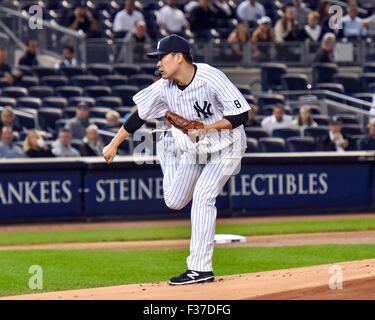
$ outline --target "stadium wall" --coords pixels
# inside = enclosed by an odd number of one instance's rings
[[[100,158],[9,160],[0,160],[0,222],[5,223],[53,220],[78,220],[123,218],[142,219],[171,217],[168,213],[175,214],[164,204],[162,189],[162,173],[154,157],[135,159],[131,157],[119,157],[115,163],[108,165]],[[374,152],[348,152],[343,154],[322,153],[249,154],[243,159],[240,172],[231,178],[217,199],[218,215],[238,215],[281,214],[287,212],[295,212],[303,214],[312,210],[316,213],[338,210],[342,211],[371,210],[375,208]],[[182,211],[189,212],[189,206]]]

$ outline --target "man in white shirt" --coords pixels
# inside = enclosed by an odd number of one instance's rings
[[[293,123],[293,118],[289,115],[285,115],[285,110],[282,104],[276,104],[273,110],[273,115],[267,117],[262,120],[261,124],[262,128],[263,128],[268,131],[271,136],[273,130],[277,129],[286,128],[296,128],[296,127]]]
[[[188,22],[185,17],[183,12],[177,8],[177,0],[168,0],[166,5],[160,9],[157,18],[157,22],[161,30],[163,30],[167,33],[181,34],[188,25]]]
[[[70,143],[71,141],[71,135],[70,130],[64,128],[60,128],[58,136],[58,139],[52,143],[52,153],[57,157],[80,157],[80,155],[79,151],[72,147]]]
[[[349,38],[366,36],[367,35],[367,31],[364,27],[362,19],[357,16],[358,14],[358,8],[356,5],[352,5],[348,10],[348,14],[346,15],[342,18],[343,26],[343,33],[344,37],[348,37]]]
[[[141,12],[135,10],[135,7],[134,0],[126,0],[125,3],[125,9],[124,9],[117,13],[114,19],[113,26],[113,32],[117,33],[124,32],[132,31],[135,27],[138,22],[140,21],[144,21],[144,18]]]
[[[244,21],[251,21],[255,22],[262,17],[265,16],[265,10],[262,4],[261,4],[255,0],[246,0],[237,6],[237,14],[238,18]]]

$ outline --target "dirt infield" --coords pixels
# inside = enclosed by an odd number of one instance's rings
[[[254,273],[230,276],[216,278],[215,282],[183,286],[171,286],[166,283],[150,283],[65,291],[0,298],[4,300],[14,299],[21,300],[27,299],[58,300],[62,299],[67,300],[151,300],[157,299],[162,300],[190,300],[203,299],[212,300],[233,299],[237,300],[248,299],[375,299],[374,285],[375,281],[375,259],[338,263],[333,266],[342,268],[343,289],[331,290],[329,286],[329,281],[332,276],[328,271],[333,264]]]
[[[314,245],[337,244],[371,244],[375,243],[375,231],[352,231],[350,232],[337,232],[315,233],[275,235],[249,236],[246,243],[217,244],[216,247],[268,247],[291,246]],[[115,250],[138,249],[152,249],[175,248],[188,248],[190,239],[177,239],[175,240],[159,240],[137,241],[92,242],[82,243],[35,244],[25,245],[0,246],[0,251],[5,250],[70,250],[95,249],[104,250],[111,249]]]

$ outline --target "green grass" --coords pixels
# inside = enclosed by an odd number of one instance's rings
[[[148,282],[164,281],[186,270],[185,260],[188,254],[188,249],[164,249],[162,250],[118,250],[114,251],[94,250],[51,250],[7,251],[0,252],[0,296],[33,293],[44,291],[55,291]],[[320,246],[257,248],[216,248],[214,254],[214,268],[216,276],[272,270],[330,263],[371,258],[375,258],[375,245],[325,245]],[[32,265],[40,265],[43,269],[43,290],[29,290],[28,285],[29,279],[32,275],[27,272]]]
[[[185,239],[190,238],[190,226],[173,226],[169,227],[131,228],[92,230],[75,230],[27,232],[0,232],[0,245],[34,244],[57,243],[86,242],[117,241],[175,239]],[[225,224],[217,225],[216,229],[216,233],[232,233],[250,236],[255,235],[280,234],[316,232],[351,231],[368,230],[375,230],[375,219],[354,219],[344,220],[301,221],[289,222],[257,223],[245,224]]]

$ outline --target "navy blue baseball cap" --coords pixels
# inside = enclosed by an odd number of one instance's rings
[[[157,49],[156,51],[149,53],[147,53],[147,56],[151,58],[155,58],[159,55],[163,55],[171,53],[183,53],[190,54],[190,46],[187,40],[182,37],[175,34],[173,34],[163,38],[158,42]]]

